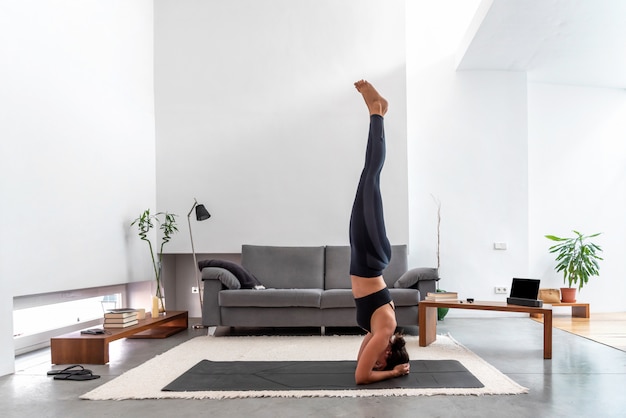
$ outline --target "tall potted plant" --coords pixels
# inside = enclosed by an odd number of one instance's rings
[[[602,233],[598,233],[586,236],[574,230],[576,236],[572,238],[564,238],[551,235],[546,235],[545,237],[557,243],[549,248],[550,253],[556,254],[556,260],[557,264],[555,268],[557,272],[563,272],[564,283],[568,283],[568,288],[561,288],[562,302],[576,302],[576,287],[572,286],[577,285],[579,292],[588,281],[590,277],[599,275],[599,267],[598,260],[604,260],[597,254],[602,251],[601,247],[594,243],[586,240],[596,237]]]
[[[138,233],[140,239],[147,242],[148,244],[156,281],[156,296],[159,301],[159,310],[165,311],[165,297],[161,278],[162,268],[162,256],[164,246],[170,241],[173,234],[178,231],[175,218],[177,215],[166,212],[159,212],[155,214],[150,214],[150,209],[146,209],[140,216],[131,223],[131,226],[137,225]],[[151,239],[148,236],[149,231],[155,226],[155,222],[159,224],[159,228],[162,232],[162,237],[160,246],[158,250],[156,259]],[[164,217],[162,221],[158,218],[161,216]]]

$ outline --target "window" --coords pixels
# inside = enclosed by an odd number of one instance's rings
[[[125,292],[125,286],[112,286],[104,288],[79,290],[41,295],[33,295],[14,298],[13,323],[13,332],[16,354],[20,354],[48,346],[50,337],[101,324],[104,312],[110,309],[123,307],[123,303]]]

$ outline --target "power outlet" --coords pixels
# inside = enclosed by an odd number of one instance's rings
[[[199,293],[198,287],[195,287],[195,286],[191,288],[192,290],[190,291],[194,294]]]
[[[494,293],[497,294],[506,294],[508,293],[508,289],[506,287],[496,286],[494,289]]]

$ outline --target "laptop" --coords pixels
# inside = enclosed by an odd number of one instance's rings
[[[510,295],[507,299],[507,303],[516,305],[536,307],[542,307],[543,303],[542,301],[537,299],[540,284],[540,280],[535,279],[513,278],[511,288]]]

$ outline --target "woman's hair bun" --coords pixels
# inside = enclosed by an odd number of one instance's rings
[[[406,343],[404,338],[402,334],[395,334],[391,346],[396,349],[400,349],[404,347]]]

